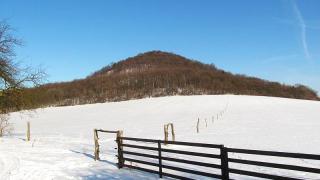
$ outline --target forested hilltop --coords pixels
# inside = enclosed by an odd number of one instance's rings
[[[191,60],[176,54],[158,51],[150,51],[118,62],[105,67],[89,76],[85,78],[68,82],[46,84],[36,88],[26,89],[26,104],[26,108],[30,108],[48,106],[58,106],[82,104],[103,102],[110,101],[117,101],[150,97],[177,95],[228,94],[256,95],[315,100],[320,100],[316,92],[306,86],[300,85],[291,86],[247,76],[243,75],[237,75],[221,70],[210,64],[204,64],[198,61]],[[27,104],[33,104],[32,107]]]

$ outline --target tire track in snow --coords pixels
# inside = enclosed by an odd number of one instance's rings
[[[1,153],[0,156],[0,179],[6,180],[10,178],[10,177],[14,172],[19,170],[20,164],[20,159],[11,153]]]

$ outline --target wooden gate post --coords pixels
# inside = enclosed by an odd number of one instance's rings
[[[172,137],[172,141],[175,141],[175,136],[174,127],[173,123],[171,123],[171,127]]]
[[[27,125],[27,139],[26,137],[27,141],[30,141],[30,123],[28,120]]]
[[[164,137],[165,135],[164,139],[164,143],[166,146],[168,139],[168,125],[164,125]]]
[[[229,180],[229,172],[228,157],[228,152],[227,147],[225,147],[222,145],[220,149],[221,157],[221,168],[222,180]]]
[[[98,132],[95,128],[94,130],[94,142],[95,146],[94,153],[95,161],[98,160],[100,160],[99,153],[99,145],[98,138],[99,140],[98,136]]]
[[[121,130],[120,129],[117,133],[117,141],[116,139],[118,146],[118,167],[119,169],[123,167],[124,163],[123,152],[123,148],[122,143],[123,145],[123,140],[120,138],[123,137],[123,131]]]
[[[167,145],[168,137],[169,135],[168,130],[170,126],[171,128],[172,141],[175,141],[175,136],[174,127],[173,123],[167,123],[169,124],[165,124],[164,127],[164,137],[165,135],[164,140],[164,145]]]

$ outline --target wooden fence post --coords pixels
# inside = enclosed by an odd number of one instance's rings
[[[198,117],[197,126],[197,133],[199,133],[199,123],[200,121]]]
[[[123,140],[120,138],[123,137],[123,131],[119,130],[117,133],[117,141],[116,139],[118,146],[118,167],[119,169],[123,167],[124,163],[123,154],[123,148],[122,143],[123,145]]]
[[[175,136],[174,127],[173,123],[167,123],[169,124],[165,124],[164,127],[164,136],[165,136],[164,140],[164,144],[166,145],[168,140],[169,133],[168,132],[169,127],[171,127],[172,142],[173,141],[175,141]]]
[[[27,125],[27,141],[30,141],[30,122],[28,120]]]
[[[221,157],[221,169],[222,179],[225,180],[229,180],[229,172],[228,157],[228,152],[227,147],[225,147],[222,145],[220,149]]]
[[[173,123],[171,123],[171,127],[172,137],[172,141],[175,141],[175,136],[174,127]]]
[[[168,140],[168,125],[164,125],[164,137],[165,135],[164,142],[165,146],[167,143],[166,143]]]
[[[94,130],[94,142],[95,146],[94,153],[95,161],[98,160],[100,160],[99,153],[99,145],[98,138],[99,140],[98,136],[98,132],[95,128]]]
[[[159,166],[159,177],[162,178],[162,162],[161,147],[161,142],[162,141],[158,140],[158,152]]]

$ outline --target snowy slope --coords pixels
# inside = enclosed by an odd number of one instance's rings
[[[206,96],[179,96],[155,98],[98,104],[64,107],[56,107],[40,109],[33,112],[13,113],[11,119],[15,129],[13,135],[0,139],[0,179],[103,179],[107,178],[122,179],[156,179],[156,175],[129,170],[118,170],[115,165],[114,135],[105,135],[101,138],[102,146],[102,162],[96,162],[92,159],[93,149],[93,129],[98,128],[112,130],[124,130],[124,136],[158,139],[163,139],[163,124],[171,122],[175,125],[176,140],[181,141],[201,142],[217,144],[223,144],[228,147],[307,153],[320,154],[320,102],[269,97],[222,95]],[[32,142],[24,142],[27,121],[31,121]],[[200,133],[195,132],[198,117],[200,121]],[[314,164],[310,162],[292,162],[311,164],[320,168],[320,164]],[[305,174],[292,174],[302,178]]]

